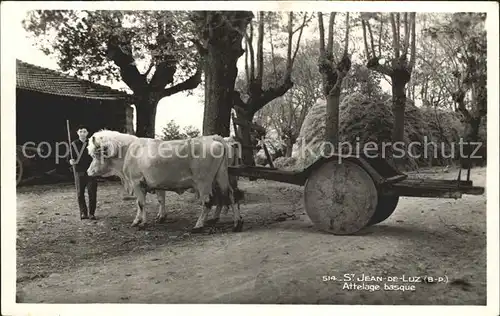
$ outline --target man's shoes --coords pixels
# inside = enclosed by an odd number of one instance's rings
[[[89,218],[91,220],[96,220],[96,219],[95,215],[91,214]]]
[[[82,214],[84,213],[80,214],[80,216],[81,220],[86,219],[88,219],[89,218],[87,214]]]

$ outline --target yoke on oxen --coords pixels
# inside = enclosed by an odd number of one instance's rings
[[[234,199],[228,171],[229,159],[228,145],[220,135],[203,136],[181,140],[162,141],[157,139],[143,138],[108,130],[96,132],[90,139],[88,150],[93,159],[87,173],[92,176],[119,176],[128,190],[132,191],[137,199],[137,213],[132,225],[142,227],[146,224],[146,214],[144,210],[146,193],[155,191],[160,205],[157,221],[164,221],[166,216],[165,211],[165,191],[172,191],[180,193],[192,188],[198,192],[200,201],[203,206],[201,213],[195,226],[194,231],[202,230],[205,220],[213,205],[216,205],[216,213],[220,213],[223,206],[232,207],[234,223],[233,231],[241,231],[243,222],[239,210],[234,207]]]

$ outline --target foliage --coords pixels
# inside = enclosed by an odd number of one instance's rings
[[[190,38],[192,26],[186,12],[165,11],[44,11],[30,11],[24,23],[25,29],[37,37],[39,45],[46,54],[52,54],[57,57],[59,66],[64,71],[94,81],[106,80],[111,81],[122,81],[132,90],[137,113],[136,135],[143,137],[153,137],[158,102],[164,97],[180,92],[196,88],[201,81],[201,67],[198,58],[197,47]]]
[[[294,83],[293,87],[282,96],[273,100],[256,113],[255,120],[267,129],[276,131],[281,147],[286,155],[291,155],[291,147],[298,137],[299,131],[307,112],[321,95],[321,77],[317,70],[317,62],[318,54],[317,41],[307,41],[302,44],[297,53],[292,72]],[[284,69],[285,64],[282,59],[276,63],[278,69]]]
[[[370,98],[379,98],[382,94],[382,90],[380,86],[382,75],[376,72],[369,70],[365,65],[359,64],[352,64],[351,69],[344,79],[342,85],[343,94],[348,96],[353,94],[358,93],[362,94]]]
[[[180,126],[176,124],[174,120],[170,120],[167,124],[162,130],[162,134],[157,137],[163,140],[174,140],[191,138],[200,136],[200,131],[196,127],[192,126],[188,126],[184,127],[183,131],[181,131]]]
[[[237,118],[245,122],[252,122],[257,112],[261,111],[264,106],[286,94],[294,85],[292,78],[293,66],[297,57],[303,32],[304,29],[312,18],[311,14],[299,12],[290,12],[286,14],[278,12],[258,12],[256,21],[248,25],[248,32],[244,32],[245,38],[245,73],[237,82],[234,100],[234,106]],[[297,134],[292,125],[295,118],[295,107],[287,101],[283,102],[277,101],[280,105],[278,111],[273,113],[280,113],[287,116],[286,123],[273,115],[263,123],[267,125],[272,124],[280,134],[284,146],[290,148],[288,152],[291,154],[291,148]],[[237,130],[243,144],[250,144],[250,129],[244,126],[240,126]],[[253,164],[251,149],[243,148],[243,161],[247,164]],[[270,53],[264,51],[265,39],[269,40]],[[286,27],[278,27],[283,21],[287,21]]]
[[[439,21],[424,30],[424,33],[437,43],[444,52],[449,61],[453,66],[447,73],[452,80],[452,93],[454,101],[458,104],[458,109],[465,117],[470,122],[474,120],[478,126],[481,117],[486,116],[487,105],[486,74],[486,63],[487,48],[485,22],[486,14],[482,13],[455,13],[447,16],[443,21]]]
[[[113,39],[130,45],[120,46],[121,50],[130,50],[134,61],[141,73],[146,73],[149,67],[155,68],[166,59],[177,61],[179,70],[175,82],[182,81],[195,70],[197,52],[194,46],[189,40],[191,34],[191,24],[187,18],[187,12],[165,11],[99,11],[40,10],[30,11],[23,23],[25,29],[31,33],[38,39],[37,43],[45,54],[55,55],[62,70],[93,81],[119,81],[123,79],[120,74],[120,67],[110,60],[109,42]],[[148,81],[153,78],[155,72],[148,72]],[[159,37],[162,31],[169,34],[164,38]]]

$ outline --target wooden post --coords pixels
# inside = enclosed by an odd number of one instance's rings
[[[70,129],[69,120],[66,121],[67,129],[67,133],[70,150],[70,159],[73,159],[72,150],[72,144],[71,140]],[[73,174],[74,178],[75,188],[77,197],[78,199],[78,184],[76,174],[76,170],[74,165],[72,165]]]
[[[264,150],[267,160],[271,168],[274,168],[274,165],[271,157],[266,145],[265,146],[264,137],[263,135],[260,140],[261,140],[262,146]]]

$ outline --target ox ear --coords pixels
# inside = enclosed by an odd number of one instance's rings
[[[95,142],[95,137],[93,136],[91,137],[92,141],[92,144],[96,147],[97,147],[96,140]]]

